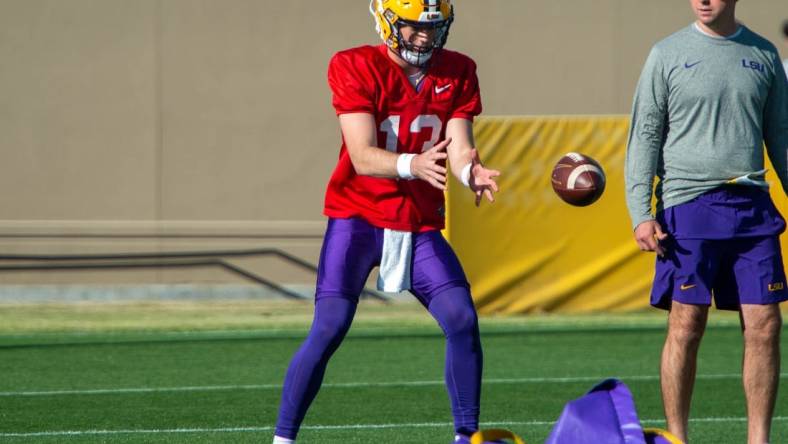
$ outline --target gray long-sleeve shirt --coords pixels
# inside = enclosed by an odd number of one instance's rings
[[[658,211],[690,200],[707,191],[742,177],[738,182],[767,186],[763,179],[764,158],[763,147],[765,141],[770,159],[784,190],[788,191],[788,85],[777,50],[771,43],[742,25],[733,37],[717,38],[704,34],[693,24],[657,43],[652,49],[645,64],[635,93],[625,167],[626,197],[633,228],[644,221],[652,219],[651,204],[652,188],[656,197]],[[660,180],[653,189],[655,175]]]

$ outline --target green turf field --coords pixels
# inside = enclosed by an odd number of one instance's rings
[[[270,443],[282,378],[290,357],[305,335],[311,312],[310,304],[239,302],[231,303],[91,304],[0,306],[0,443]],[[622,378],[634,393],[640,416],[648,426],[662,426],[657,373],[658,357],[664,332],[662,314],[654,313],[608,316],[535,316],[523,318],[486,318],[481,322],[485,361],[482,425],[510,428],[531,443],[542,443],[566,401],[579,396],[599,380],[613,376]],[[399,304],[393,306],[364,302],[349,336],[329,365],[324,386],[307,417],[298,443],[449,443],[452,437],[448,399],[442,384],[444,339],[418,306]],[[739,377],[741,343],[735,317],[715,312],[701,350],[690,437],[692,443],[746,443],[743,399]],[[772,443],[788,442],[788,398],[784,389],[778,400]]]

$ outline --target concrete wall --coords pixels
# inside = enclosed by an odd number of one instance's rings
[[[339,135],[325,79],[326,64],[335,50],[377,41],[364,1],[323,2],[247,0],[0,0],[0,251],[8,253],[102,253],[278,247],[316,263],[324,221],[321,215],[324,187],[338,153]],[[553,0],[455,0],[457,16],[448,45],[477,59],[486,114],[627,114],[634,85],[651,44],[692,21],[687,0],[606,0],[557,2]],[[107,272],[32,272],[0,273],[0,283],[76,283],[237,282],[237,278],[215,268],[184,270],[146,270]],[[741,1],[738,16],[751,27],[779,45],[781,20],[788,17],[788,2],[781,0]],[[313,277],[273,259],[250,259],[236,262],[281,282],[309,282]]]

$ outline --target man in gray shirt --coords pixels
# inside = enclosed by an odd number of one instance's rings
[[[636,242],[642,250],[658,253],[650,304],[670,311],[661,367],[661,380],[664,409],[669,431],[685,442],[698,350],[713,296],[716,308],[740,311],[744,339],[743,382],[747,403],[749,444],[768,443],[780,371],[779,338],[782,322],[778,304],[788,298],[779,241],[786,224],[770,199],[764,166],[764,143],[783,190],[788,190],[788,83],[776,47],[735,20],[736,0],[689,0],[697,21],[656,44],[648,56],[635,94],[626,163],[626,196]],[[651,213],[652,189],[656,200],[656,216]]]

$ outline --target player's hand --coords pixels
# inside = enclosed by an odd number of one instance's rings
[[[446,168],[437,162],[447,159],[446,149],[452,138],[447,138],[428,150],[416,155],[411,161],[410,169],[412,175],[431,184],[432,186],[441,190],[446,190]]]
[[[483,194],[490,203],[494,202],[494,192],[498,192],[498,186],[494,178],[500,176],[500,172],[496,170],[485,168],[480,160],[477,149],[473,148],[471,152],[472,161],[471,172],[469,183],[470,188],[475,194],[475,203],[478,208],[482,199]]]
[[[655,251],[660,257],[664,256],[665,250],[663,246],[659,243],[668,237],[668,234],[664,233],[658,222],[654,220],[649,220],[639,224],[635,229],[634,234],[636,242],[642,251]]]

